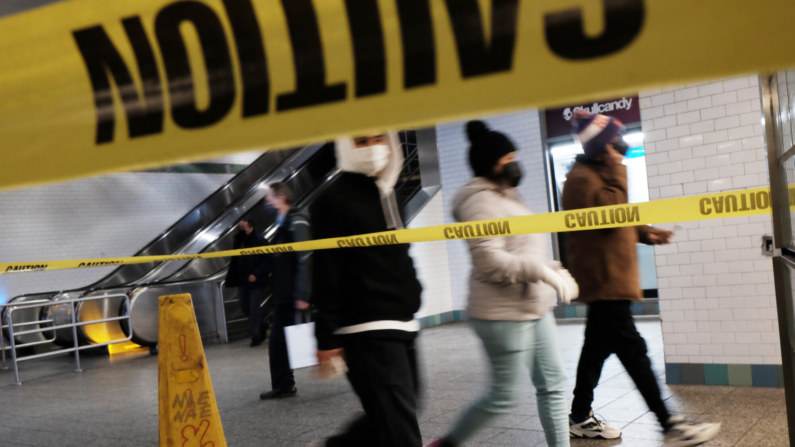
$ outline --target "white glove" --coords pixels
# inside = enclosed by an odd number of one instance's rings
[[[555,289],[562,302],[568,305],[572,300],[577,298],[579,294],[579,288],[575,280],[567,270],[562,268],[554,269],[548,267],[544,267],[544,274],[541,280]]]
[[[566,304],[570,304],[571,301],[577,299],[579,296],[579,287],[576,281],[573,277],[568,270],[562,268],[555,271],[563,277],[567,284],[567,291],[568,295],[565,297],[561,296],[561,300]]]

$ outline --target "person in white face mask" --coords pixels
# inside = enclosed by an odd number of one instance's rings
[[[413,319],[420,306],[421,287],[406,245],[377,245],[373,246],[316,251],[311,300],[316,305],[316,333],[321,370],[334,363],[334,358],[344,358],[348,368],[348,379],[361,401],[365,415],[354,422],[345,433],[310,445],[320,447],[421,447],[422,440],[417,418],[418,373],[414,341],[420,325]],[[337,161],[342,173],[316,202],[311,214],[315,237],[320,239],[374,233],[403,228],[400,210],[395,199],[394,188],[403,166],[403,151],[396,134],[387,133],[336,140]]]
[[[350,151],[351,157],[343,157],[341,161],[351,165],[347,166],[339,166],[343,169],[350,168],[353,172],[357,172],[365,175],[369,177],[377,177],[388,165],[392,154],[388,141],[388,135],[377,135],[368,137],[358,137],[353,140],[355,148]]]

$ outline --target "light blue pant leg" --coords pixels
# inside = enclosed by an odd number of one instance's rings
[[[529,327],[532,322],[471,320],[471,324],[482,341],[490,361],[492,369],[492,380],[491,389],[461,415],[448,437],[455,444],[460,445],[485,424],[488,420],[501,413],[505,413],[513,407],[518,390],[518,377],[526,369],[528,349],[530,342],[529,338],[532,334]]]
[[[550,312],[542,318],[533,322],[531,330],[534,334],[531,338],[532,348],[527,358],[532,380],[536,389],[539,414],[540,419],[545,432],[548,447],[570,447],[568,415],[565,396],[567,379],[564,366],[560,354],[554,315]]]

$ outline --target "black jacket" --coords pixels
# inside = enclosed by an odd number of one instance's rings
[[[275,304],[287,304],[294,305],[296,300],[310,302],[310,297],[312,270],[312,252],[291,252],[267,255],[271,258],[272,273],[271,271],[272,296]],[[292,209],[286,216],[285,220],[277,230],[270,242],[274,245],[307,241],[312,239],[308,211],[300,209]]]
[[[265,287],[268,283],[268,274],[270,270],[270,259],[265,255],[248,255],[232,257],[225,281],[225,287],[238,287],[242,284],[251,287]],[[255,231],[248,235],[238,229],[238,233],[234,236],[233,249],[241,249],[265,246],[269,244],[266,239]],[[253,283],[249,282],[248,277],[253,274],[256,277],[257,281]]]
[[[340,347],[339,342],[332,333],[340,328],[370,322],[387,320],[408,322],[413,319],[420,306],[421,288],[409,252],[409,244],[322,250],[314,251],[314,270],[312,292],[312,301],[317,310],[316,321],[316,334],[319,349],[328,350]],[[313,210],[313,229],[316,239],[350,236],[384,231],[388,230],[382,207],[379,190],[373,179],[360,174],[342,173],[323,195],[319,197]]]

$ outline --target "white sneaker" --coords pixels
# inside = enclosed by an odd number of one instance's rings
[[[615,439],[621,437],[621,430],[618,428],[612,427],[601,421],[595,417],[593,412],[591,412],[590,418],[580,423],[575,423],[569,418],[570,428],[570,437],[577,438],[606,439]]]
[[[667,447],[687,447],[699,445],[714,438],[719,432],[721,427],[721,423],[709,423],[695,424],[684,422],[684,418],[680,416],[673,416],[669,419],[669,423],[675,424],[666,431],[663,445]]]

